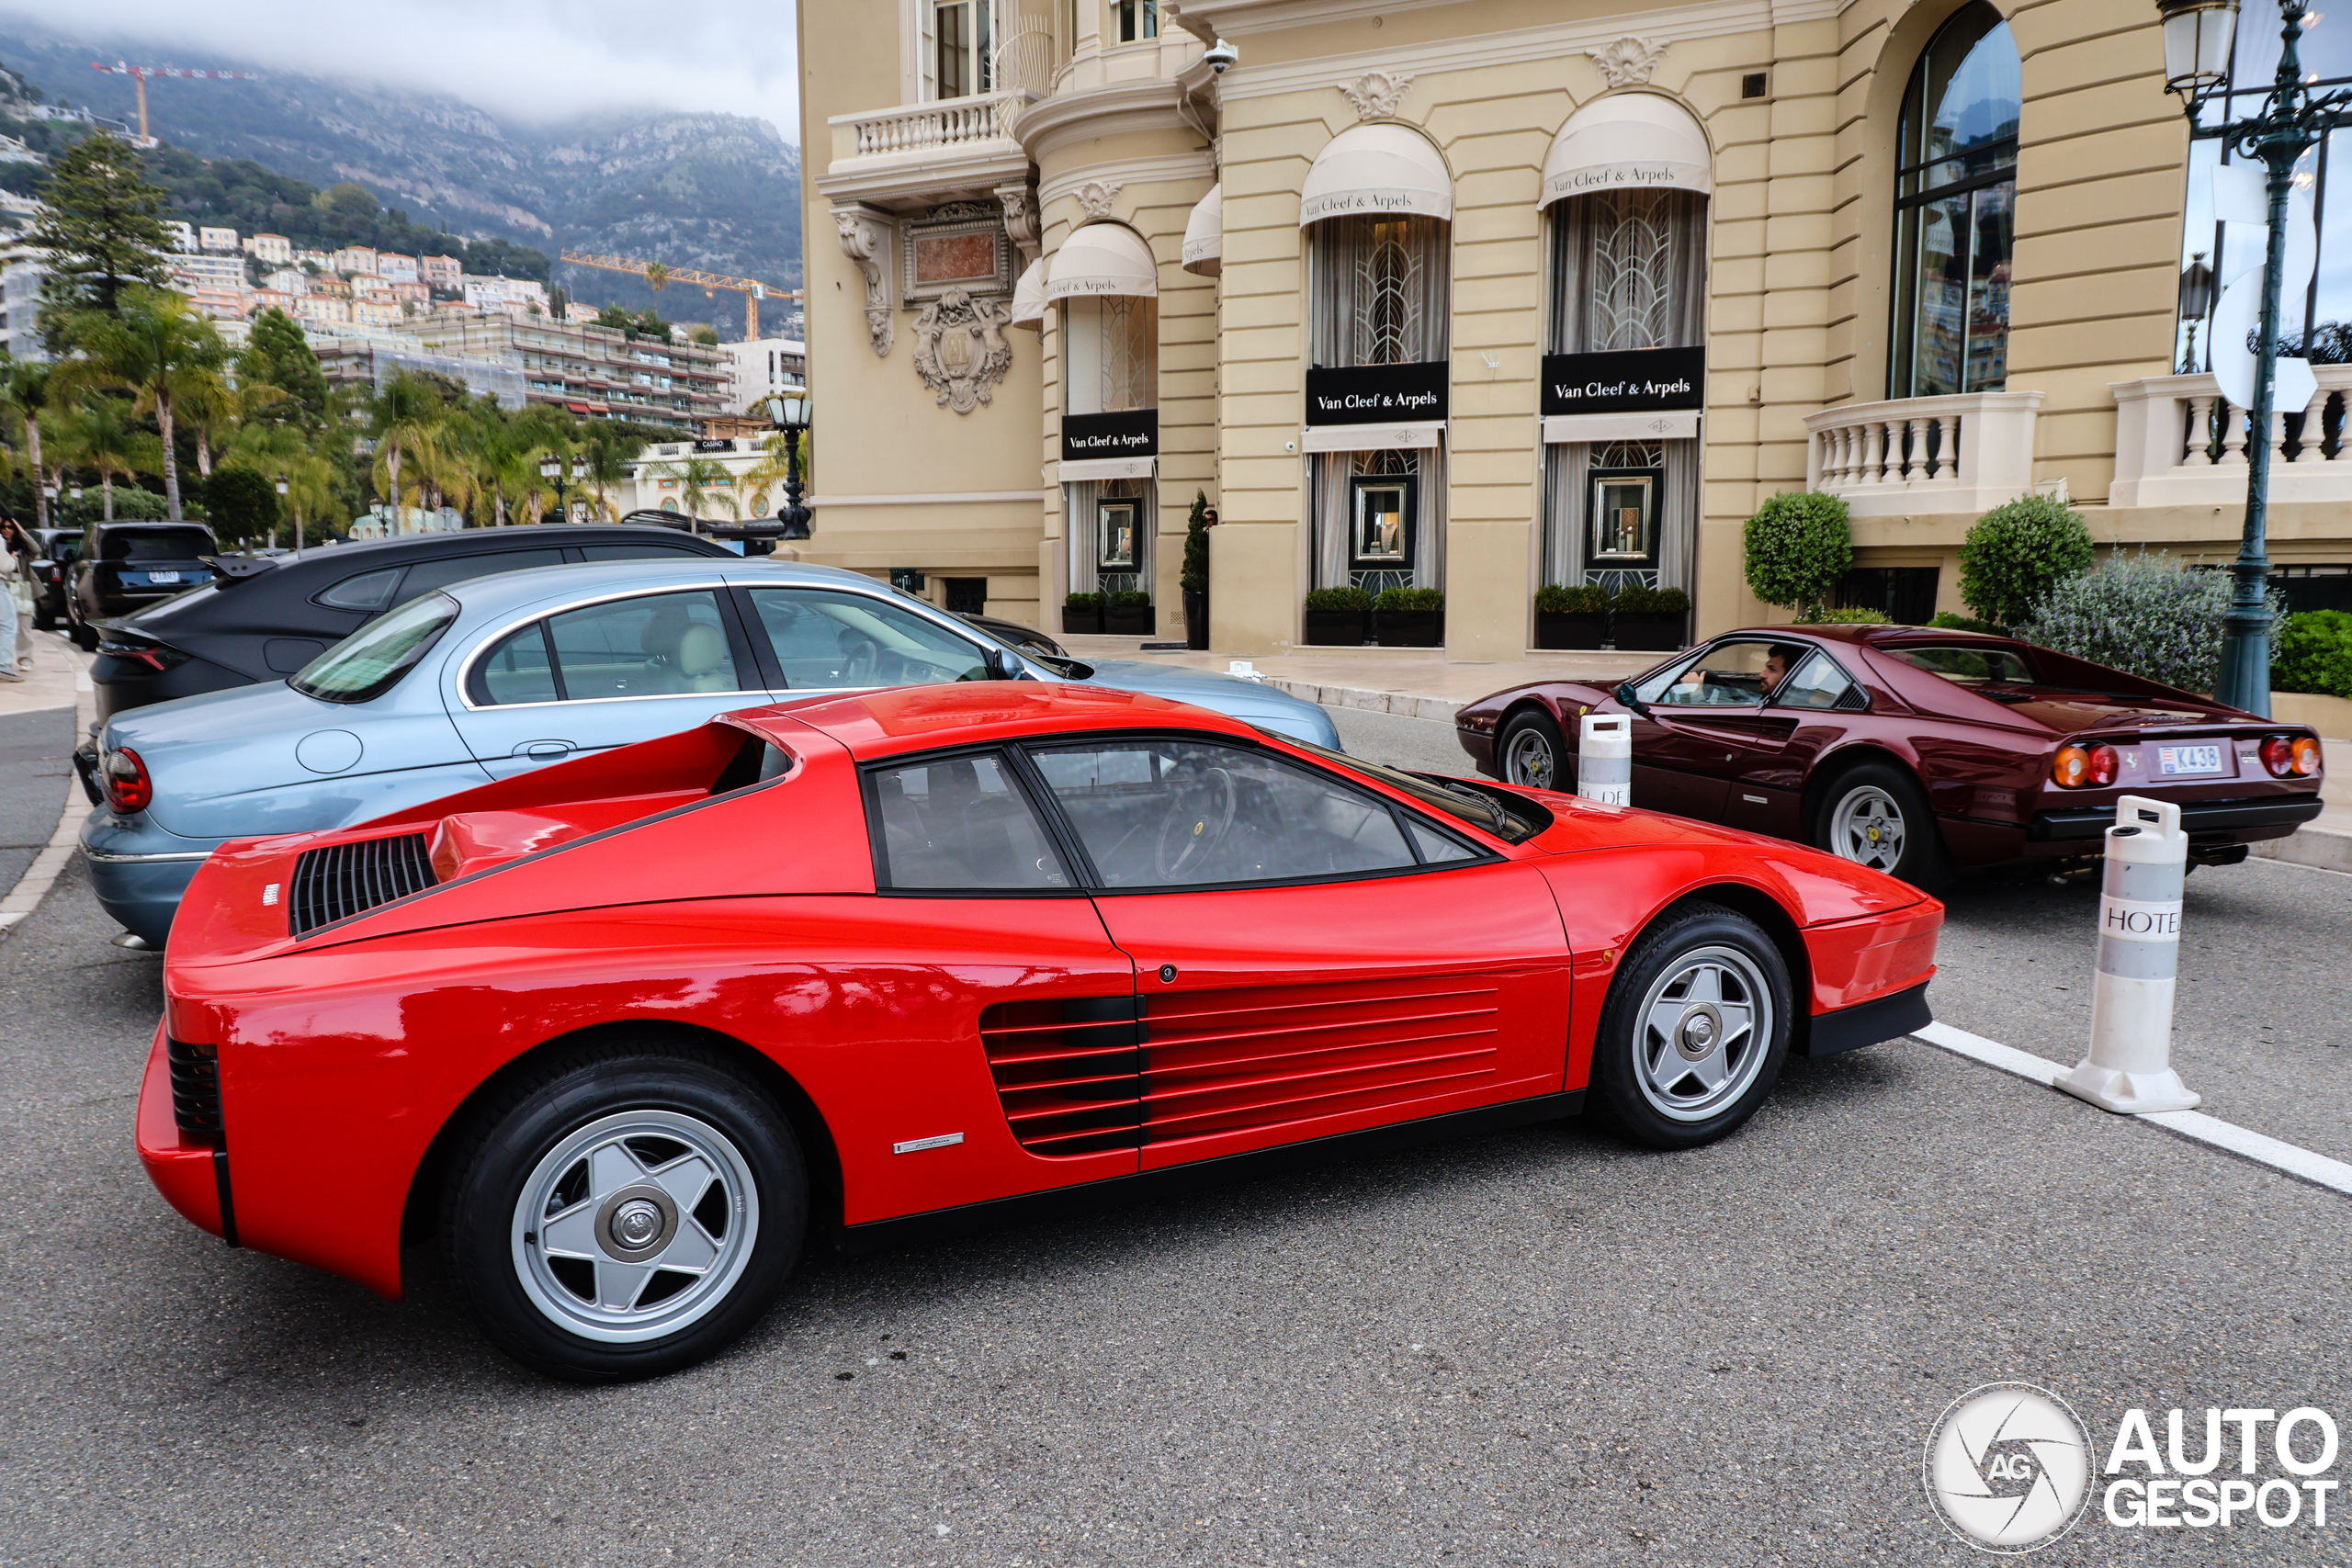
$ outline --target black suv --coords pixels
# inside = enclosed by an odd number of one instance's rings
[[[33,615],[35,628],[50,631],[67,617],[66,603],[72,589],[72,570],[79,554],[83,534],[79,528],[33,528],[26,531],[36,550],[30,567],[37,596]]]
[[[211,532],[200,523],[138,522],[93,523],[85,531],[70,574],[65,610],[72,638],[86,651],[99,645],[95,623],[125,615],[211,580],[216,573],[206,558],[220,550]]]
[[[388,609],[465,578],[568,562],[705,556],[733,558],[724,545],[662,527],[606,525],[540,525],[470,530],[315,547],[300,556],[216,556],[220,579],[107,625],[91,671],[99,717],[157,702],[285,678]]]

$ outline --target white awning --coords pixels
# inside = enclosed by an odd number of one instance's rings
[[[1680,105],[1651,92],[1628,92],[1609,95],[1590,102],[1572,115],[1555,138],[1544,166],[1540,206],[1576,195],[1632,186],[1661,186],[1712,193],[1712,152],[1702,129]]]
[[[1195,205],[1188,218],[1182,244],[1181,262],[1183,270],[1202,276],[1217,276],[1221,272],[1222,220],[1221,213],[1221,181]]]
[[[1045,293],[1049,301],[1077,297],[1115,296],[1157,298],[1157,265],[1146,244],[1133,231],[1114,223],[1093,223],[1079,229],[1067,239],[1053,256]]]
[[[1017,280],[1012,299],[1010,325],[1041,333],[1046,305],[1045,261],[1041,258],[1029,264]]]
[[[1419,133],[1403,126],[1379,122],[1358,125],[1332,139],[1314,161],[1302,187],[1300,225],[1356,212],[1391,212],[1419,214],[1451,220],[1454,209],[1451,176],[1435,148]]]

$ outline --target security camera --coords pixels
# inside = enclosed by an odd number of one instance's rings
[[[1238,61],[1238,52],[1232,45],[1220,39],[1204,51],[1204,60],[1216,74],[1221,75]]]

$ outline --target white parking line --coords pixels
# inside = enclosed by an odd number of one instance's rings
[[[2346,1195],[2352,1195],[2352,1166],[2191,1110],[2144,1113],[2135,1118],[2175,1134],[2278,1171],[2291,1178]],[[2064,1069],[2058,1064],[1938,1021],[1914,1032],[1912,1038],[2052,1089]]]

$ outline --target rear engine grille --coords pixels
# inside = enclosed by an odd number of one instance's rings
[[[424,834],[411,834],[331,845],[303,852],[296,863],[288,903],[292,934],[297,935],[435,886],[437,880],[430,863],[428,840]]]
[[[192,1044],[166,1037],[166,1048],[175,1122],[182,1134],[194,1141],[219,1145],[223,1132],[217,1051],[213,1046]]]
[[[1142,1075],[1146,1066],[1140,999],[1132,996],[1009,1002],[984,1009],[979,1022],[984,1049],[1011,1128],[1023,1147],[1041,1156],[1069,1156],[1138,1146]]]

